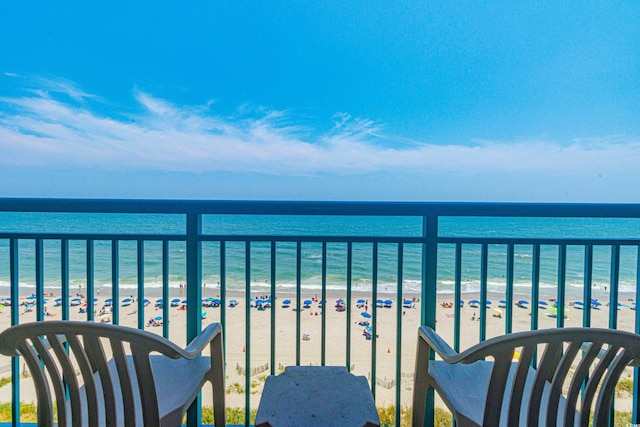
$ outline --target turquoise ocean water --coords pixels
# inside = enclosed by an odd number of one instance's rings
[[[421,236],[421,218],[253,216],[211,216],[203,218],[204,234],[242,235],[276,235]],[[461,218],[441,218],[439,228],[440,236],[470,237],[493,237],[640,238],[640,221],[621,219]],[[95,233],[158,233],[175,234],[184,232],[184,218],[178,215],[17,214],[0,213],[0,232]],[[322,252],[320,243],[302,243],[301,278],[303,292],[316,293],[320,291],[322,280]],[[296,274],[296,243],[278,243],[276,249],[276,281],[279,293],[295,292]],[[339,292],[346,289],[347,266],[347,245],[343,243],[327,243],[327,290]],[[269,243],[253,242],[251,246],[251,292],[269,292],[271,254]],[[371,292],[372,284],[372,243],[353,243],[353,291]],[[380,244],[378,263],[378,292],[395,294],[397,289],[397,244]],[[245,289],[245,243],[228,241],[226,248],[227,288],[232,291]],[[125,293],[134,293],[137,286],[137,247],[135,241],[121,241],[120,246],[120,289]],[[555,296],[558,279],[558,248],[554,246],[541,246],[540,292],[542,296]],[[584,275],[584,246],[567,246],[567,296],[579,298],[582,294]],[[161,245],[156,242],[145,242],[144,265],[145,292],[159,294],[161,286]],[[421,245],[407,244],[404,249],[403,292],[411,294],[419,293],[421,286],[420,265]],[[480,245],[463,245],[462,292],[478,292],[480,284]],[[96,288],[107,294],[112,285],[111,270],[111,241],[96,240],[94,272]],[[515,249],[515,293],[521,295],[531,294],[532,246],[518,244]],[[488,291],[504,294],[506,269],[506,246],[490,245],[488,262]],[[57,293],[60,289],[60,241],[49,240],[44,243],[45,291]],[[20,292],[30,294],[35,288],[34,240],[21,240],[19,248]],[[630,246],[621,248],[619,290],[624,293],[636,292],[637,247]],[[439,249],[438,280],[438,293],[442,295],[452,294],[454,282],[454,250],[452,245],[441,245]],[[72,290],[86,283],[86,242],[72,240],[69,244],[70,261],[69,270]],[[220,281],[220,247],[218,242],[204,242],[203,247],[203,281],[214,289]],[[594,249],[593,279],[595,289],[602,291],[609,286],[610,276],[611,248],[597,245]],[[185,244],[173,241],[170,245],[170,287],[177,290],[185,280]],[[9,289],[9,244],[7,239],[0,239],[0,294],[7,294]]]

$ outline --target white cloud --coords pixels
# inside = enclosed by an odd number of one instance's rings
[[[564,143],[543,140],[499,141],[478,140],[466,145],[444,145],[420,142],[407,143],[399,137],[385,134],[382,126],[370,120],[352,117],[347,113],[336,113],[332,130],[320,135],[296,123],[294,115],[289,112],[263,110],[240,105],[237,118],[213,114],[214,103],[200,106],[180,106],[141,91],[133,92],[140,109],[137,114],[125,117],[118,111],[110,117],[97,113],[94,103],[103,101],[66,80],[39,80],[39,88],[22,97],[0,98],[0,165],[13,166],[28,165],[64,168],[88,167],[101,170],[120,170],[213,172],[217,171],[296,176],[322,174],[350,175],[377,172],[404,174],[447,174],[461,177],[497,174],[623,174],[638,177],[636,162],[640,157],[640,140],[617,137],[583,138]]]

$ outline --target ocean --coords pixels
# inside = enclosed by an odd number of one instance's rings
[[[208,215],[203,220],[203,233],[224,235],[387,236],[420,237],[422,218],[390,217],[359,217]],[[467,218],[440,218],[439,236],[457,237],[580,238],[640,238],[640,220],[628,219]],[[179,215],[75,214],[0,213],[0,233],[149,233],[178,234],[184,232],[184,218]],[[301,285],[305,295],[319,293],[322,285],[322,247],[320,243],[304,242],[301,253]],[[276,280],[278,293],[294,293],[296,284],[296,243],[281,242],[276,245]],[[357,292],[371,292],[373,278],[373,245],[369,243],[353,243],[352,289]],[[328,242],[327,247],[326,285],[329,291],[341,292],[346,290],[347,270],[347,244]],[[378,250],[377,292],[384,294],[397,294],[397,244],[380,243]],[[271,254],[269,242],[251,242],[251,293],[269,292]],[[226,281],[228,291],[245,290],[245,242],[227,242],[226,247]],[[119,242],[121,294],[134,294],[137,287],[137,242],[128,240]],[[421,287],[421,244],[405,244],[402,289],[404,294],[419,294]],[[556,296],[558,280],[558,247],[542,245],[540,262],[540,296]],[[584,270],[584,246],[568,246],[566,275],[567,297],[580,298],[583,292]],[[144,281],[146,294],[159,294],[161,287],[161,243],[148,241],[144,245]],[[95,240],[94,266],[95,286],[103,294],[109,294],[112,286],[111,269],[111,240]],[[532,276],[532,245],[515,245],[514,290],[517,295],[530,295]],[[497,294],[505,294],[506,245],[489,245],[487,291]],[[35,288],[35,242],[26,238],[19,243],[19,277],[21,293],[30,294]],[[441,243],[438,254],[437,291],[441,296],[454,295],[454,246]],[[480,245],[463,245],[462,292],[478,292],[480,288]],[[60,293],[60,241],[47,239],[44,243],[45,292]],[[622,294],[636,292],[637,246],[622,246],[620,253],[619,289]],[[69,274],[71,290],[86,285],[86,242],[73,240],[69,244]],[[610,285],[611,247],[595,245],[593,261],[594,289],[604,292]],[[203,282],[214,288],[220,284],[220,243],[203,242]],[[172,241],[169,246],[169,287],[176,290],[186,281],[185,264],[185,243]],[[9,240],[0,238],[0,295],[9,293]]]

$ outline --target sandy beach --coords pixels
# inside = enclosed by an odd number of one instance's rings
[[[226,346],[227,407],[243,407],[245,403],[245,367],[246,351],[250,350],[250,368],[254,371],[251,376],[249,393],[252,407],[257,407],[265,378],[270,373],[271,341],[271,310],[275,311],[275,373],[279,372],[286,366],[296,364],[296,322],[295,299],[283,294],[274,301],[271,307],[264,310],[250,309],[250,347],[246,341],[246,294],[229,292],[226,307],[207,307],[203,325],[220,321],[222,309],[226,312],[225,336]],[[368,320],[376,323],[377,335],[375,356],[376,400],[378,406],[395,405],[396,387],[400,387],[401,405],[411,405],[417,331],[420,323],[420,302],[416,301],[412,308],[401,308],[401,355],[397,352],[396,341],[398,333],[398,302],[395,295],[377,295],[382,299],[393,300],[392,308],[377,307],[374,318]],[[326,365],[346,365],[347,330],[351,330],[351,370],[356,375],[372,376],[373,340],[367,340],[363,334],[364,308],[357,308],[357,299],[365,299],[368,313],[373,313],[370,295],[354,295],[350,306],[351,320],[347,326],[347,312],[336,309],[336,301],[346,295],[332,292],[327,298],[325,315]],[[316,301],[300,311],[300,365],[320,365],[322,360],[321,350],[323,317],[322,309]],[[480,309],[470,307],[468,301],[480,296],[466,293],[463,297],[465,303],[461,310],[461,349],[465,349],[479,342]],[[440,298],[437,303],[437,330],[449,343],[453,344],[454,322],[454,309],[449,305],[450,299]],[[505,297],[498,295],[489,295],[494,304],[485,311],[487,318],[486,338],[505,334],[505,310],[498,307],[498,301]],[[179,345],[185,346],[186,312],[178,307],[169,307],[170,339]],[[513,331],[531,330],[531,307],[523,308],[513,305]],[[624,306],[618,310],[618,329],[633,331],[635,313],[621,296]],[[120,325],[137,327],[137,305],[133,304],[120,309]],[[593,327],[608,327],[609,306],[604,305],[600,309],[591,311]],[[567,301],[568,309],[565,326],[581,326],[583,312]],[[557,319],[550,316],[551,311],[540,308],[539,313],[539,329],[556,327]],[[21,379],[21,401],[26,402],[35,401],[31,379]],[[162,310],[154,306],[155,296],[149,295],[150,303],[145,309],[145,322],[162,315]],[[61,306],[54,306],[52,296],[45,306],[50,315],[45,319],[61,319]],[[10,320],[10,307],[0,308],[0,329],[8,328]],[[110,313],[99,315],[106,296],[101,295],[95,305],[97,321],[112,318]],[[26,307],[20,304],[20,323],[35,321],[35,311],[23,313]],[[9,376],[9,358],[0,355],[0,377]],[[80,306],[71,306],[70,310],[71,320],[86,320],[86,314],[79,312]],[[627,411],[631,408],[630,399],[617,398],[616,410]],[[10,384],[0,388],[0,401],[11,401]],[[210,388],[206,387],[203,396],[204,405],[211,406]],[[204,289],[203,298],[216,297],[219,292],[215,289]],[[145,329],[162,335],[162,327],[146,324]],[[401,377],[396,385],[396,365],[399,357]],[[292,304],[285,308],[281,302],[287,298]],[[237,300],[235,308],[228,305],[231,298]],[[312,294],[301,298],[315,300],[316,295]],[[413,299],[417,295],[404,295],[404,299]],[[498,313],[497,309],[501,310],[502,317],[495,317]]]

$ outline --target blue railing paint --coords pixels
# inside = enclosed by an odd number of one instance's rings
[[[567,246],[583,246],[585,250],[585,279],[584,301],[590,301],[593,276],[593,246],[609,246],[611,250],[611,290],[609,327],[616,328],[619,281],[620,248],[624,246],[640,246],[638,239],[608,239],[588,238],[572,239],[466,237],[438,236],[438,218],[450,216],[531,217],[640,218],[640,205],[540,204],[411,203],[319,202],[166,201],[0,199],[0,211],[33,212],[174,214],[185,216],[185,234],[7,233],[0,229],[0,239],[8,239],[10,246],[11,296],[18,302],[19,280],[18,247],[20,240],[35,240],[37,307],[37,320],[43,320],[43,244],[47,241],[60,241],[63,311],[62,318],[69,318],[70,285],[69,268],[69,241],[86,241],[88,319],[92,318],[94,283],[94,242],[103,240],[111,242],[113,289],[113,321],[118,324],[120,311],[119,279],[120,245],[124,242],[136,242],[138,246],[138,325],[143,327],[144,277],[145,246],[147,242],[161,242],[163,274],[163,335],[169,336],[168,288],[169,242],[185,242],[187,249],[187,300],[201,302],[202,246],[204,242],[219,246],[221,308],[227,305],[226,252],[229,241],[245,243],[247,322],[245,368],[249,373],[251,366],[250,322],[251,247],[254,242],[267,242],[271,248],[271,295],[276,296],[276,248],[278,244],[293,242],[296,246],[296,365],[302,364],[300,344],[301,334],[300,317],[302,244],[317,243],[322,244],[322,282],[321,299],[326,305],[326,250],[329,243],[347,244],[347,325],[351,324],[353,244],[367,244],[372,248],[372,312],[376,313],[378,278],[379,245],[397,244],[398,280],[401,285],[404,245],[417,244],[422,246],[421,324],[435,326],[438,245],[454,244],[456,253],[455,261],[454,348],[460,348],[460,309],[458,305],[462,280],[461,266],[463,245],[480,245],[482,249],[481,264],[481,301],[484,307],[487,296],[487,257],[495,245],[506,245],[506,296],[507,302],[505,332],[511,332],[513,316],[514,245],[530,245],[532,252],[532,304],[531,329],[538,329],[541,245],[558,248],[558,326],[562,326],[566,283]],[[208,214],[276,215],[393,216],[410,216],[422,218],[422,234],[417,237],[371,236],[230,235],[202,234],[202,218]],[[402,331],[402,288],[400,284],[397,299],[398,336],[396,342],[396,403],[400,401],[399,386],[400,382],[401,338],[405,332],[413,339],[410,331]],[[187,340],[193,338],[201,328],[201,306],[197,303],[187,305]],[[371,389],[376,394],[376,315],[372,317],[373,336]],[[326,364],[326,322],[323,306],[321,363]],[[634,423],[638,418],[638,370],[634,374]],[[14,381],[11,388],[14,398],[13,415],[16,420],[19,409],[15,403],[19,396],[19,381]],[[349,327],[346,338],[346,365],[351,369],[351,333]],[[189,412],[189,424],[200,418],[200,400]],[[275,334],[271,333],[271,373],[275,372]],[[590,304],[584,304],[583,325],[590,325]],[[11,306],[11,323],[19,322],[17,303]],[[17,360],[12,360],[12,376],[17,379],[19,368]],[[250,407],[249,379],[247,375],[245,406]],[[220,317],[225,331],[227,325],[225,309],[221,309]],[[481,340],[486,336],[486,323],[483,319],[480,326]],[[635,329],[640,333],[640,317],[636,310]],[[275,328],[275,310],[271,311],[271,331]],[[430,393],[428,406],[432,412],[433,397]],[[399,423],[399,408],[396,404],[396,418]],[[640,291],[636,289],[636,300],[640,299]],[[640,282],[640,267],[636,273]]]

